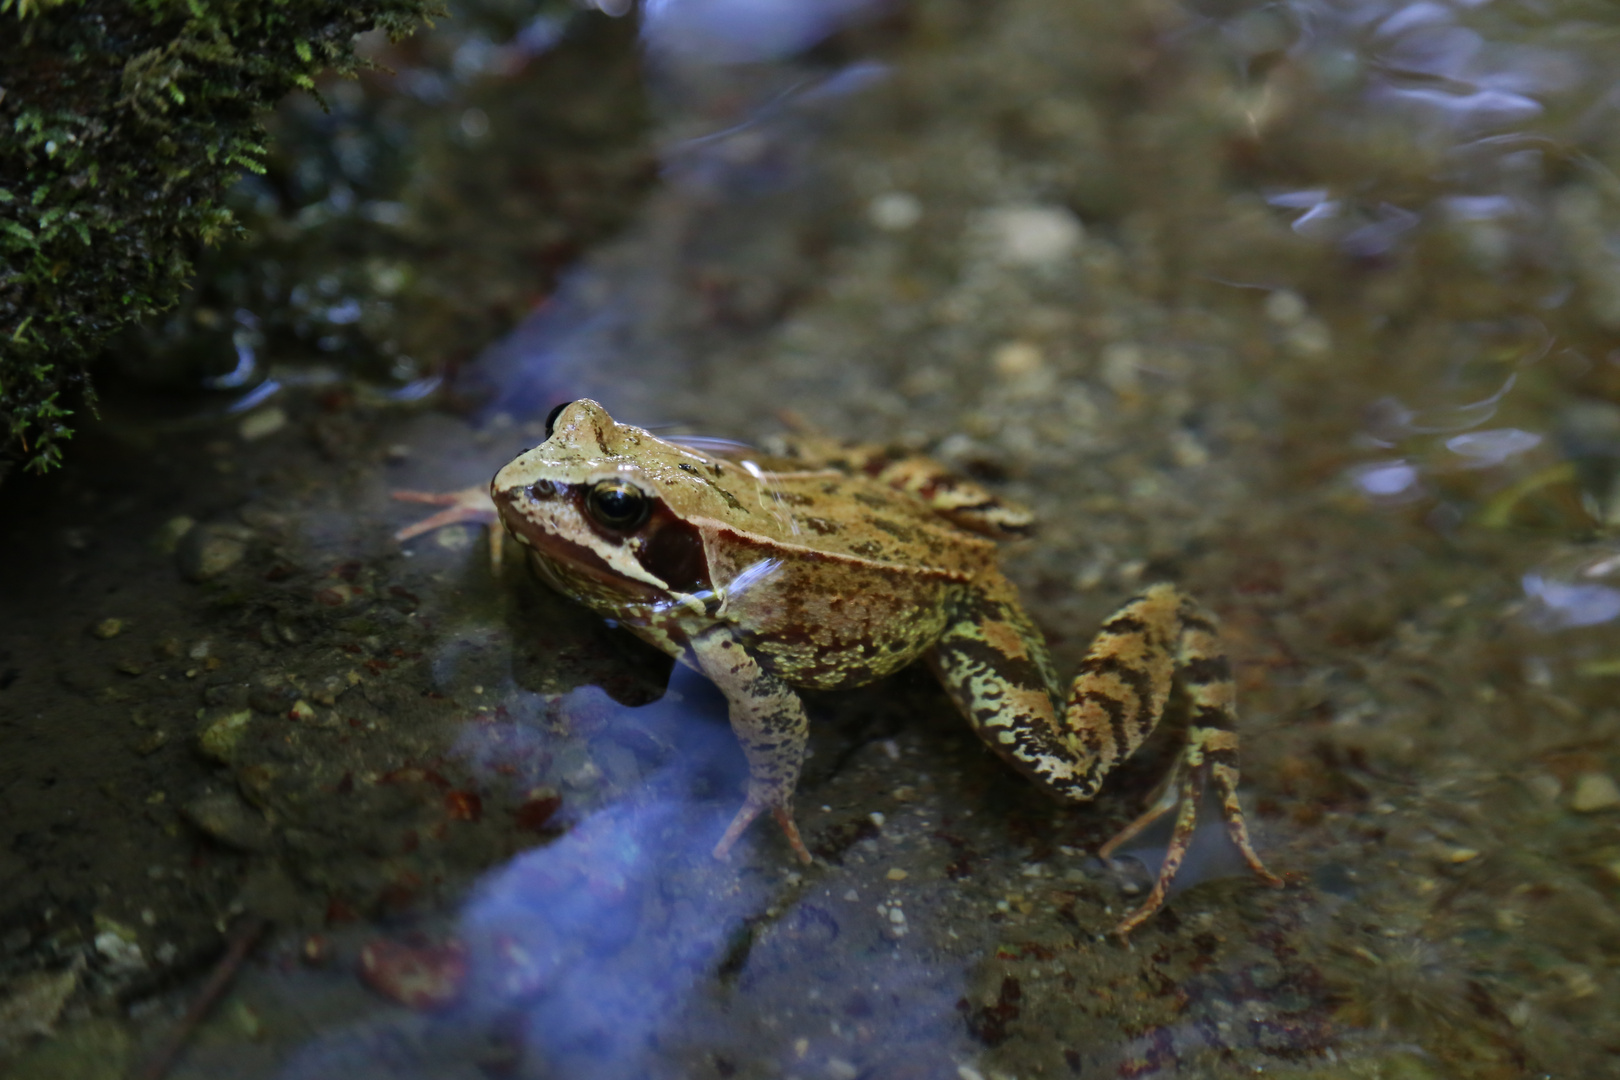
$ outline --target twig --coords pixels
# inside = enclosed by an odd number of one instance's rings
[[[176,1058],[194,1032],[232,982],[246,957],[269,926],[268,920],[255,916],[249,916],[240,921],[229,934],[227,950],[217,963],[194,1002],[159,1048],[147,1061],[144,1067],[134,1074],[134,1080],[163,1080],[172,1067]]]

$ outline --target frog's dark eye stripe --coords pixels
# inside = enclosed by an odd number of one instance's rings
[[[565,401],[555,406],[548,414],[545,421],[545,435],[546,439],[550,439],[554,433],[555,423],[559,416],[573,401]]]
[[[634,485],[622,480],[609,479],[596,482],[586,494],[585,503],[587,511],[598,524],[616,531],[629,531],[638,527],[647,519],[651,506],[650,500]]]

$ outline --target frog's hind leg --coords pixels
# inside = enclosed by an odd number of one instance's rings
[[[1018,768],[1058,794],[1077,801],[1093,799],[1107,774],[1141,745],[1163,719],[1173,680],[1182,683],[1189,697],[1186,744],[1150,809],[1102,848],[1104,858],[1157,819],[1174,810],[1177,818],[1168,851],[1150,897],[1115,928],[1123,937],[1159,909],[1186,854],[1195,826],[1200,791],[1207,780],[1215,781],[1229,831],[1251,869],[1269,883],[1279,883],[1252,849],[1236,794],[1238,776],[1233,684],[1212,617],[1173,585],[1154,585],[1107,619],[1088,652],[1060,710],[1044,687],[1055,686],[1041,637],[1020,610],[1011,584],[993,579],[966,596],[935,650],[934,663],[942,679],[985,742]]]
[[[1165,697],[1153,693],[1151,714],[1144,714],[1139,680],[1158,672],[1152,653],[1170,653],[1172,676],[1188,693],[1186,743],[1149,809],[1099,849],[1105,860],[1152,823],[1174,810],[1175,820],[1166,854],[1149,897],[1115,928],[1122,938],[1162,907],[1169,888],[1188,851],[1196,825],[1198,805],[1205,783],[1212,780],[1221,798],[1221,811],[1231,838],[1251,870],[1272,886],[1283,883],[1265,867],[1252,845],[1236,791],[1239,777],[1234,684],[1213,617],[1176,587],[1160,583],[1127,604],[1104,624],[1071,688],[1067,712],[1068,719],[1095,718],[1096,707],[1109,716],[1112,736],[1118,737],[1122,697],[1137,696],[1137,709],[1125,725],[1116,760],[1124,759],[1144,741],[1162,717]]]

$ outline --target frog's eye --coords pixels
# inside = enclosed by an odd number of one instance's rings
[[[636,486],[621,480],[611,479],[597,482],[586,495],[586,506],[589,513],[600,524],[613,530],[628,531],[638,526],[647,518],[650,508],[649,500]]]
[[[555,422],[563,411],[574,402],[570,401],[565,401],[555,406],[548,414],[546,418],[544,427],[546,439],[550,439],[554,433]]]

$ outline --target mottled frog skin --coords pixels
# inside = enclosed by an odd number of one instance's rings
[[[996,567],[997,538],[1020,533],[1028,515],[922,458],[845,448],[811,437],[775,459],[738,447],[666,440],[614,420],[593,400],[560,405],[548,422],[546,440],[500,469],[488,490],[501,521],[548,583],[704,674],[723,691],[751,772],[745,802],[714,850],[722,858],[757,815],[770,810],[800,860],[811,861],[792,818],[792,800],[807,745],[807,716],[797,688],[834,689],[868,684],[918,660],[927,661],[978,735],[1011,765],[1062,798],[1089,801],[1110,771],[1145,740],[1162,718],[1172,684],[1179,681],[1189,697],[1185,745],[1153,808],[1104,846],[1104,857],[1154,819],[1175,811],[1171,845],[1150,896],[1116,928],[1123,936],[1160,908],[1194,831],[1200,790],[1213,781],[1231,837],[1256,875],[1277,884],[1250,845],[1239,802],[1233,683],[1212,616],[1172,585],[1153,585],[1106,620],[1071,684],[1063,686],[1012,585]],[[455,508],[400,535],[470,516],[464,495]]]

